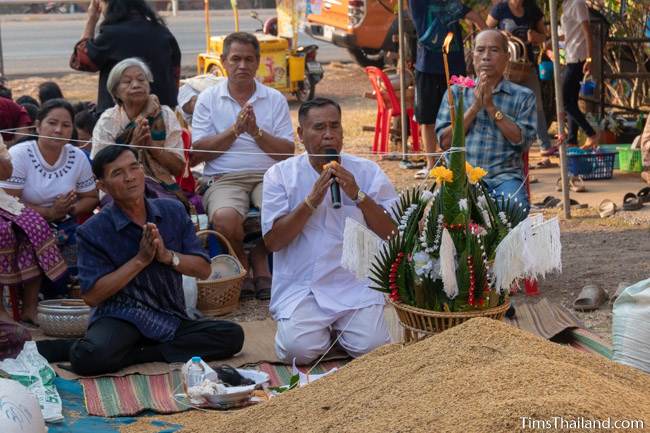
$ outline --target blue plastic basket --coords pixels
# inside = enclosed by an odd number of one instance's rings
[[[585,180],[609,179],[613,177],[614,161],[616,156],[616,152],[598,152],[596,153],[584,153],[568,154],[568,171],[570,175],[577,176],[581,176]]]

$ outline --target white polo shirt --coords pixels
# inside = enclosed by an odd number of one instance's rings
[[[581,26],[584,21],[589,22],[589,12],[585,0],[564,0],[563,5],[563,9],[561,17],[561,30],[565,37],[566,63],[577,63],[584,60],[589,56],[587,42],[582,30]]]
[[[342,190],[342,206],[338,210],[332,207],[329,190],[323,201],[313,213],[300,233],[292,242],[273,255],[273,273],[270,311],[275,321],[291,317],[297,305],[311,292],[321,310],[327,314],[385,304],[383,294],[370,288],[368,279],[358,280],[354,274],[341,266],[344,227],[346,216],[366,225],[363,213]],[[311,190],[319,175],[311,165],[307,153],[299,155],[277,163],[266,172],[263,183],[263,201],[261,218],[262,231],[265,235],[271,230],[275,221],[300,206]],[[380,167],[374,162],[348,154],[341,153],[341,164],[354,175],[359,188],[386,210],[390,209],[398,199],[395,189]]]
[[[234,124],[242,108],[239,104],[230,94],[228,88],[228,79],[223,82],[200,93],[196,103],[192,119],[192,138],[194,142],[206,137],[222,133]],[[287,100],[280,92],[256,81],[256,91],[247,102],[252,105],[255,115],[258,127],[271,135],[294,142],[294,135]],[[220,156],[205,163],[203,175],[208,176],[233,172],[254,171],[264,172],[278,161],[263,152],[250,134],[243,133],[234,142],[228,151]]]

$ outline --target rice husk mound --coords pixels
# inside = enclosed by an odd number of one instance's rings
[[[393,345],[382,347],[352,362],[333,375],[299,389],[292,390],[266,403],[231,412],[192,412],[156,418],[183,425],[182,432],[275,433],[298,432],[313,433],[376,432],[407,433],[457,432],[468,433],[549,431],[522,426],[522,416],[542,421],[562,417],[566,420],[584,419],[641,420],[650,430],[650,375],[594,355],[549,342],[505,323],[479,317],[418,343],[407,346]],[[126,431],[140,431],[136,423]],[[564,428],[559,431],[587,431]]]

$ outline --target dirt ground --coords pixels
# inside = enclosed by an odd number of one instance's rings
[[[650,219],[622,213],[606,220],[600,219],[593,207],[585,210],[575,211],[573,219],[565,221],[558,211],[547,212],[547,217],[556,214],[561,218],[563,270],[561,274],[551,275],[539,283],[542,295],[569,308],[582,287],[589,283],[598,285],[612,294],[620,282],[626,281],[632,283],[650,277],[650,267],[644,248],[650,245]],[[362,96],[371,89],[363,70],[356,65],[335,63],[325,66],[325,78],[317,87],[317,95],[332,98],[338,101],[343,109],[343,120],[345,135],[345,148],[349,153],[363,154],[377,161],[399,190],[415,185],[414,171],[400,168],[398,161],[381,160],[370,155],[373,133],[361,131],[363,125],[373,125],[376,108],[375,101]],[[96,93],[97,75],[75,73],[56,79],[67,98],[74,101],[83,100],[94,100]],[[600,309],[590,313],[576,313],[577,317],[584,321],[585,325],[607,339],[611,338],[611,306],[606,303]],[[242,304],[241,310],[227,317],[238,320],[260,319],[268,315],[267,303],[259,301],[250,301]],[[35,77],[29,79],[9,81],[15,97],[25,94],[36,95],[38,85],[44,78]],[[531,185],[534,202],[549,189],[549,181],[545,180],[539,183]],[[289,98],[294,124],[297,124],[297,100]],[[528,301],[520,293],[514,299],[514,303]],[[627,190],[612,191],[616,197],[622,197]],[[538,158],[534,149],[531,153],[531,162]],[[636,185],[634,180],[624,188]],[[560,174],[553,174],[552,179],[558,178]],[[643,186],[639,180],[637,190]]]

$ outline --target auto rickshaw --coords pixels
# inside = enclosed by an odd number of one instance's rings
[[[277,0],[276,10],[278,14],[277,20],[271,25],[264,25],[263,29],[254,33],[260,44],[261,57],[257,77],[259,81],[284,93],[293,93],[300,102],[308,101],[314,97],[316,84],[323,78],[323,67],[315,58],[319,46],[313,45],[297,47],[298,33],[297,3],[301,0]],[[221,62],[220,57],[223,51],[223,42],[227,35],[212,36],[210,30],[209,9],[209,0],[204,0],[206,52],[198,54],[197,67],[198,74],[212,73],[218,76],[227,76],[226,71]],[[235,22],[235,31],[239,31],[239,13],[236,0],[231,0]],[[251,16],[261,22],[257,17],[257,13],[252,12]]]

